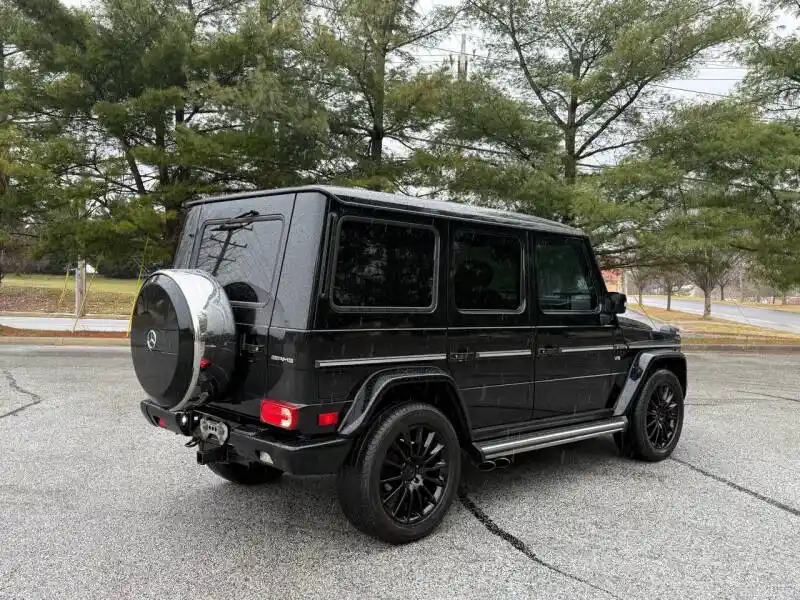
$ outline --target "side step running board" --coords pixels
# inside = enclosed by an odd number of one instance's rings
[[[627,428],[627,417],[616,417],[611,419],[600,421],[517,435],[500,439],[487,440],[476,444],[483,461],[544,448],[588,439],[623,431]]]

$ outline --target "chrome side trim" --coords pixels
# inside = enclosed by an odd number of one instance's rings
[[[360,358],[321,360],[315,361],[315,367],[320,368],[359,366],[386,364],[398,364],[414,362],[446,360],[447,354],[425,354],[423,355],[389,356],[380,357]]]
[[[520,453],[597,437],[625,430],[627,426],[627,417],[617,417],[599,423],[585,424],[561,428],[553,431],[540,432],[524,435],[498,442],[479,445],[479,449],[484,459],[488,459]]]
[[[515,357],[528,356],[532,355],[532,349],[523,349],[521,350],[514,350],[492,351],[476,352],[476,359],[489,358],[498,358]]]
[[[561,347],[559,353],[561,354],[574,353],[593,352],[614,350],[616,349],[614,345],[603,345],[601,346],[594,346],[572,347]]]
[[[461,391],[467,391],[479,389],[484,389],[502,387],[506,387],[524,385],[530,385],[534,383],[530,381],[524,381],[522,382],[518,382],[503,384],[494,384],[479,386],[470,387],[464,388],[460,388]]]
[[[660,348],[664,348],[679,349],[682,343],[678,342],[663,343],[661,342],[654,343],[640,342],[633,342],[628,345],[628,349],[637,349],[646,350]]]
[[[537,380],[535,383],[543,383],[573,380],[594,378],[603,377],[608,377],[622,375],[626,375],[628,372],[614,372],[612,373],[606,373],[590,375],[572,377]]]

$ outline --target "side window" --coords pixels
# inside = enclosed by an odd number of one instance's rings
[[[514,237],[481,233],[468,230],[456,230],[452,247],[452,263],[454,298],[456,307],[461,310],[516,311],[522,307],[522,247],[519,239]]]
[[[431,228],[409,224],[392,223],[376,220],[346,218],[341,221],[336,251],[331,297],[334,306],[341,309],[357,310],[402,309],[425,311],[432,310],[435,304],[434,296],[437,248],[437,233]]]
[[[598,298],[591,274],[591,266],[582,240],[571,238],[538,238],[536,245],[535,257],[536,263],[538,300],[541,311],[594,311],[598,306]]]

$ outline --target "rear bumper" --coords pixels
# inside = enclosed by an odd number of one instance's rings
[[[139,405],[148,423],[190,437],[201,416],[208,416],[225,423],[229,429],[229,438],[222,448],[207,442],[202,442],[198,454],[198,461],[202,463],[211,462],[208,457],[214,457],[213,460],[226,460],[244,463],[257,462],[263,464],[269,464],[262,460],[262,453],[266,453],[272,461],[271,465],[287,473],[299,475],[328,474],[337,472],[346,459],[353,443],[353,439],[336,436],[288,441],[275,439],[269,428],[255,425],[243,425],[203,411],[181,412],[173,413],[146,400]]]

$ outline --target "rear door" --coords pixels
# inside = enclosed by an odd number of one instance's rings
[[[472,427],[476,429],[505,425],[530,419],[532,403],[532,353],[533,343],[525,272],[526,231],[485,227],[466,223],[450,222],[450,238],[448,298],[448,363],[468,409]]]
[[[536,233],[535,239],[534,257],[536,280],[537,313],[534,406],[534,418],[548,418],[567,417],[605,410],[613,381],[615,326],[605,323],[600,313],[601,299],[606,292],[586,239]]]
[[[257,418],[267,386],[267,372],[266,365],[268,332],[282,266],[285,247],[295,201],[295,193],[219,201],[203,204],[197,230],[192,266],[213,274],[224,288],[232,306],[238,332],[240,353],[227,403],[216,403],[229,408],[231,403],[237,404],[236,411]]]

